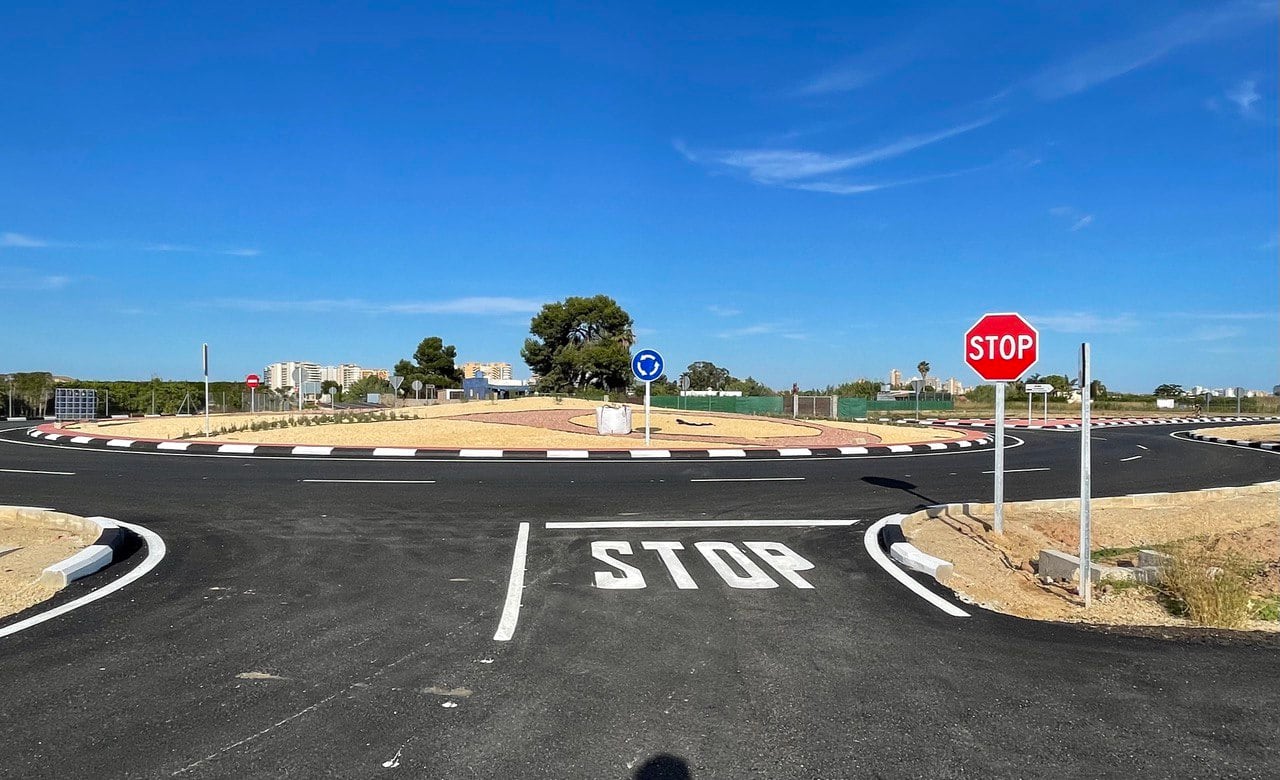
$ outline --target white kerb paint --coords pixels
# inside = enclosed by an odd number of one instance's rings
[[[700,541],[694,545],[712,567],[730,587],[744,589],[766,589],[778,587],[777,583],[731,542],[713,541]],[[742,576],[732,568],[723,556],[727,556],[745,572],[747,576]]]
[[[697,585],[674,551],[685,549],[680,542],[659,541],[655,542],[645,541],[640,544],[643,549],[657,552],[676,585],[680,589],[698,589]]]

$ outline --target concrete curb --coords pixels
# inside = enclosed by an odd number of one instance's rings
[[[62,446],[70,445],[113,450],[123,449],[148,452],[238,456],[365,458],[380,460],[444,459],[471,460],[532,459],[563,460],[581,460],[717,459],[722,458],[746,459],[840,458],[973,450],[990,447],[994,441],[989,435],[943,442],[812,448],[667,449],[613,449],[591,450],[567,449],[451,449],[216,443],[120,438],[82,434],[50,425],[43,425],[27,430],[29,437]]]
[[[1243,440],[1218,437],[1200,434],[1193,432],[1187,432],[1183,435],[1187,438],[1199,441],[1237,446],[1273,451],[1280,451],[1280,442],[1266,442],[1251,440]]]
[[[1163,418],[1095,419],[1091,422],[1091,428],[1102,428],[1158,425],[1233,422],[1267,422],[1280,421],[1280,417],[1234,417]],[[950,420],[931,418],[918,421],[920,425],[944,427],[994,428],[994,421],[982,419]],[[1077,430],[1081,427],[1079,423],[1062,423],[1046,425],[1010,422],[1006,421],[1005,429],[1042,430]]]
[[[885,518],[879,532],[879,543],[889,554],[893,561],[906,568],[929,575],[944,586],[955,570],[953,564],[925,553],[910,543],[902,529],[903,522],[921,515],[932,518],[948,511],[964,513],[991,512],[994,504],[987,503],[965,502],[934,505],[910,514],[899,514]],[[1245,495],[1280,493],[1280,480],[1242,486],[1210,488],[1178,493],[1149,493],[1091,499],[1091,505],[1097,508],[1120,507],[1158,507],[1173,503],[1175,494],[1179,502],[1203,502]],[[1060,498],[1015,502],[1020,505],[1031,506],[1042,509],[1078,511],[1079,498]]]
[[[889,553],[890,559],[908,569],[927,574],[943,585],[950,578],[954,571],[953,563],[932,556],[918,549],[908,541],[902,529],[902,524],[910,515],[895,515],[886,519],[885,525],[880,529],[880,543]]]
[[[45,568],[37,580],[39,584],[62,588],[73,581],[92,574],[113,563],[128,545],[131,533],[123,528],[113,519],[98,516],[86,518],[45,509],[24,507],[2,507],[22,519],[36,520],[86,536],[93,536],[95,542],[67,558]]]
[[[57,525],[76,526],[76,523],[68,523],[64,519],[79,520],[79,530],[83,533],[97,532],[96,542],[73,555],[45,568],[37,581],[42,585],[51,585],[56,588],[66,588],[67,584],[99,571],[113,564],[128,540],[128,532],[109,517],[79,517],[53,512],[19,510],[19,516],[34,514]]]

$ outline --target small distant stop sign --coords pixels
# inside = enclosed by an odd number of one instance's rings
[[[248,388],[253,389],[260,385],[260,377],[255,374],[250,374],[245,378],[245,383]]]
[[[996,382],[1010,382],[1016,380],[1038,361],[1038,331],[1017,313],[994,313],[984,315],[965,333],[965,361],[984,380]]]

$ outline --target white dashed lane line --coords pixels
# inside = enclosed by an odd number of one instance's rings
[[[328,483],[351,484],[435,484],[436,480],[388,480],[366,479],[303,479],[302,482],[307,483]]]
[[[806,477],[758,477],[756,478],[692,478],[689,482],[702,483],[731,482],[765,482],[788,481],[804,481]]]
[[[1048,471],[1051,469],[1047,467],[1042,467],[1040,468],[1010,469],[1005,469],[1004,473],[1020,473],[1035,472]],[[983,471],[982,474],[994,474],[994,470]]]
[[[73,476],[76,472],[52,471],[29,470],[17,469],[6,469],[0,468],[0,473],[26,474],[39,475],[66,476]]]
[[[1143,458],[1141,455],[1136,455],[1129,457],[1120,459],[1120,462],[1127,462]]]

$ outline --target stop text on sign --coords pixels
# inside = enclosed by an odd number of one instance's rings
[[[701,541],[693,544],[694,549],[728,587],[739,589],[771,589],[781,586],[759,563],[732,542],[714,541]],[[610,571],[595,571],[594,584],[596,588],[625,590],[647,588],[647,582],[640,568],[620,558],[625,556],[641,563],[629,541],[592,541],[591,547],[592,558],[610,567]],[[798,572],[813,569],[814,565],[780,542],[742,542],[743,546],[781,579],[800,589],[813,589],[813,585],[805,580]],[[690,590],[700,588],[678,553],[686,549],[680,541],[642,541],[639,549],[655,554],[646,558],[652,563],[660,562],[678,589]]]
[[[1030,334],[1020,334],[1016,336],[1006,334],[1000,335],[972,336],[969,341],[969,351],[967,357],[971,360],[979,361],[994,358],[1005,360],[1023,360],[1026,356],[1034,354],[1035,346],[1035,339]]]

